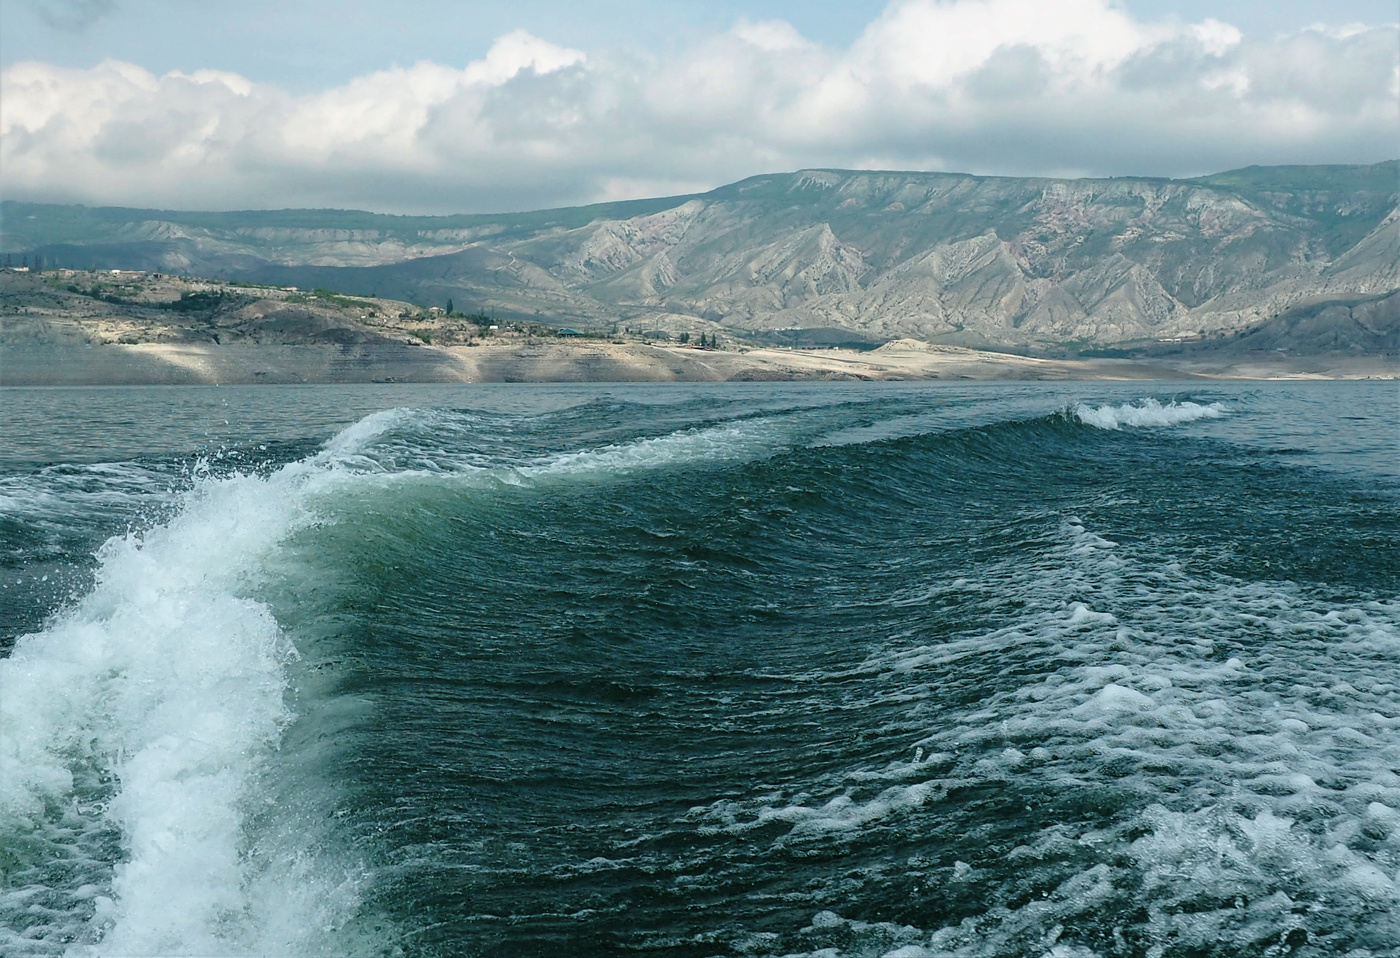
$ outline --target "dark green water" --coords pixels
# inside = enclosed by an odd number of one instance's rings
[[[1282,956],[1400,954],[1400,444],[1395,383],[1234,386],[1117,385],[629,387],[360,387],[0,391],[7,415],[0,464],[0,947],[5,954],[364,955]]]

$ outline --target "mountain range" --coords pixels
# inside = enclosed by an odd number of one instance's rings
[[[38,256],[48,265],[138,269],[379,296],[496,316],[584,328],[706,332],[799,345],[878,342],[901,338],[1048,353],[1106,348],[1246,348],[1396,352],[1400,344],[1400,161],[1363,166],[1255,167],[1192,179],[1041,179],[937,173],[812,170],[752,177],[707,193],[515,214],[403,216],[336,210],[182,212],[4,202],[0,208],[0,251],[15,263]]]

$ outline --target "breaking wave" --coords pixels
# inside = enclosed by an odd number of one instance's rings
[[[1226,417],[1222,402],[1161,401],[1067,405],[1065,394],[995,407],[890,401],[829,409],[670,410],[664,423],[598,402],[539,417],[404,407],[366,416],[303,457],[306,443],[249,472],[170,469],[168,465],[54,467],[0,482],[0,511],[45,557],[114,532],[108,514],[141,517],[96,550],[91,581],[0,661],[0,946],[3,954],[444,955],[474,950],[961,958],[1388,954],[1400,938],[1400,687],[1391,679],[1400,644],[1385,491],[1278,465],[1264,453],[1177,432],[1170,443],[1145,430]]]
[[[59,612],[42,632],[21,637],[0,670],[0,827],[4,832],[10,882],[0,909],[6,915],[4,948],[11,953],[204,954],[309,952],[318,932],[276,915],[288,902],[319,894],[314,888],[290,896],[267,895],[246,870],[247,837],[243,825],[257,803],[259,768],[292,718],[285,704],[288,664],[297,655],[267,607],[247,592],[248,581],[264,555],[311,517],[304,492],[325,474],[325,463],[315,461],[291,465],[269,478],[239,476],[198,483],[170,523],[109,539],[100,551],[93,591]]]
[[[262,567],[286,539],[334,514],[337,497],[384,480],[483,481],[508,485],[627,474],[693,462],[742,460],[773,453],[779,435],[768,421],[726,424],[572,452],[500,462],[474,455],[470,442],[444,447],[444,430],[459,429],[471,440],[471,416],[397,409],[369,416],[329,440],[318,454],[265,475],[202,476],[178,500],[172,520],[111,538],[99,550],[94,588],[59,611],[41,632],[20,637],[10,657],[0,661],[0,831],[9,886],[0,892],[0,950],[16,954],[340,954],[358,909],[364,869],[354,858],[307,844],[314,832],[279,821],[263,777],[295,715],[287,704],[298,652],[258,591]],[[28,495],[24,508],[32,513],[56,496],[71,509],[97,509],[125,493],[126,473],[106,468],[124,482],[90,494],[92,506],[54,489]]]
[[[1154,398],[1148,398],[1136,403],[1092,407],[1082,403],[1074,406],[1073,415],[1081,422],[1101,429],[1117,430],[1127,427],[1154,427],[1169,426],[1205,419],[1221,418],[1228,410],[1219,402],[1204,404],[1187,401],[1169,401],[1164,404]]]
[[[1105,958],[1119,954],[1286,954],[1308,942],[1321,954],[1386,955],[1400,939],[1400,747],[1395,737],[1400,689],[1389,677],[1400,650],[1400,606],[1379,600],[1341,607],[1309,597],[1293,585],[1201,580],[1176,564],[1153,565],[1069,519],[1049,564],[1003,568],[980,582],[956,580],[913,599],[933,607],[958,595],[1019,595],[1028,607],[1009,627],[925,645],[892,646],[868,659],[858,670],[879,678],[884,696],[910,702],[910,713],[886,731],[917,735],[907,756],[883,768],[852,771],[790,803],[781,791],[755,801],[726,800],[692,810],[693,820],[708,831],[773,842],[773,855],[800,855],[834,841],[897,847],[921,817],[948,820],[942,848],[962,845],[963,860],[932,854],[911,856],[906,865],[944,899],[961,902],[966,917],[939,925],[868,922],[822,910],[799,935],[811,954],[978,958],[1026,954]],[[937,723],[916,733],[929,706],[985,684],[990,673],[1016,677],[969,708],[937,707]],[[1000,846],[996,851],[968,844],[962,829]],[[846,675],[814,673],[805,680],[838,682]],[[985,816],[1004,816],[1006,826],[988,829]],[[1042,676],[1034,663],[1056,663]]]

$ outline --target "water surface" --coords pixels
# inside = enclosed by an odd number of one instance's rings
[[[1400,935],[1400,533],[1395,384],[1146,385],[1090,383],[0,389],[0,941],[4,954],[551,955],[1167,956],[1394,955]]]

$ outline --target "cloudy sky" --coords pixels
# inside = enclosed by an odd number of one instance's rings
[[[1395,0],[658,0],[463,2],[429,0],[0,0],[0,196],[11,199],[208,209],[334,206],[397,212],[506,211],[707,189],[755,173],[813,167],[948,170],[1010,175],[1192,175],[1252,164],[1372,162],[1400,156],[1400,31]]]

